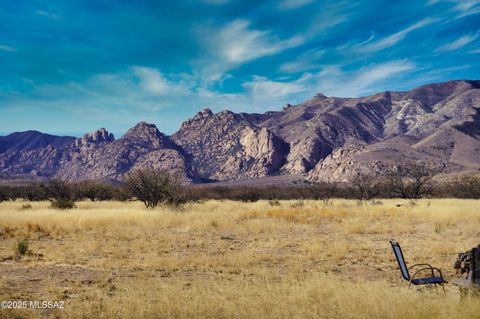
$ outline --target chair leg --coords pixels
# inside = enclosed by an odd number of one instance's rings
[[[444,295],[446,295],[446,291],[444,285],[445,284],[441,284],[441,285]]]

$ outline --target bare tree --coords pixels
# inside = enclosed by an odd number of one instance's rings
[[[128,192],[133,196],[144,203],[147,208],[155,208],[159,203],[177,207],[186,202],[186,195],[180,181],[179,176],[171,174],[167,171],[163,170],[158,171],[150,169],[139,169],[129,174],[128,174],[125,180],[125,185]]]
[[[352,181],[353,191],[353,196],[360,201],[367,200],[367,201],[377,196],[380,192],[380,182],[378,178],[373,174],[365,172],[358,172],[355,176]]]
[[[432,181],[434,176],[437,174],[438,170],[431,164],[424,162],[408,162],[405,163],[394,165],[388,170],[386,177],[388,187],[392,195],[406,199],[418,199],[430,195],[433,191],[433,185]]]
[[[314,198],[316,199],[320,199],[324,202],[324,206],[326,206],[330,205],[330,201],[334,196],[338,194],[339,188],[338,189],[338,184],[334,182],[323,182],[319,183],[314,184]]]

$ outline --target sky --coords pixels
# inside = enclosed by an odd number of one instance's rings
[[[459,79],[480,79],[480,0],[345,1],[281,0],[277,1],[243,0],[110,1],[86,0],[1,0],[0,5],[0,136],[16,131],[35,130],[53,134],[80,136],[101,127],[111,131],[118,138],[139,121],[154,123],[164,133],[172,135],[186,119],[208,106],[215,112],[227,109],[237,112],[261,113],[271,110],[280,110],[283,105],[300,103],[318,93],[330,96],[352,97],[363,96],[386,90],[405,90],[428,83]]]

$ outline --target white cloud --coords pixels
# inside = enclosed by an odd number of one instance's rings
[[[435,22],[435,20],[431,18],[426,18],[402,30],[374,42],[374,36],[372,35],[368,40],[361,43],[349,46],[343,47],[342,46],[342,50],[349,49],[358,51],[363,52],[375,52],[391,47],[395,45],[401,41],[410,33],[431,23]]]
[[[1,45],[0,43],[0,51],[6,51],[11,52],[16,51],[16,49],[10,46],[5,45]]]
[[[457,18],[461,18],[480,13],[480,0],[450,0],[450,2],[452,2],[456,4],[453,8],[453,10],[459,12]]]
[[[295,9],[301,7],[302,7],[313,2],[315,0],[284,0],[280,2],[279,7],[282,9]]]
[[[39,11],[36,11],[36,14],[40,16],[46,17],[55,20],[59,20],[62,18],[59,15],[49,12],[41,10],[37,10]]]
[[[220,31],[213,39],[215,45],[219,56],[228,62],[235,64],[250,61],[262,57],[276,54],[286,49],[294,47],[303,43],[303,39],[299,37],[294,37],[289,39],[283,40],[278,39],[272,36],[269,31],[254,30],[250,28],[250,22],[246,20],[235,20]]]
[[[254,98],[263,97],[270,98],[279,96],[284,97],[289,95],[298,93],[303,92],[307,89],[303,84],[311,75],[306,75],[296,80],[291,82],[277,81],[271,80],[265,77],[254,76],[252,81],[246,82],[242,86],[247,89],[248,94]]]
[[[452,4],[452,5],[449,11],[455,13],[454,17],[450,16],[444,19],[448,22],[451,22],[462,18],[480,13],[480,0],[430,0],[426,5],[434,5],[438,3],[444,2]]]
[[[274,108],[278,109],[282,105],[288,102],[293,103],[300,103],[319,92],[323,93],[329,96],[352,97],[362,96],[388,89],[393,84],[400,78],[410,74],[416,70],[416,65],[407,60],[400,60],[376,64],[369,65],[354,71],[343,71],[340,66],[333,65],[323,67],[321,71],[316,73],[305,73],[298,78],[287,81],[279,81],[257,76],[242,85],[246,90],[240,101],[258,109],[263,107],[263,111],[270,110]]]
[[[175,83],[167,79],[161,72],[156,69],[147,67],[134,66],[132,69],[133,73],[139,78],[140,82],[140,87],[146,92],[156,96],[168,95],[185,94],[189,92],[188,88],[184,83],[180,82]]]
[[[480,31],[477,31],[475,34],[471,34],[462,36],[459,38],[451,42],[439,47],[436,51],[439,52],[445,52],[454,51],[459,49],[471,43],[476,40],[479,36],[480,35]]]
[[[323,94],[350,97],[356,97],[377,92],[388,88],[388,84],[410,72],[415,71],[415,65],[411,62],[407,60],[399,60],[369,65],[352,72],[345,72],[337,68],[328,69],[318,74],[318,88]]]
[[[279,69],[281,72],[288,73],[293,73],[307,71],[312,69],[319,68],[320,66],[319,60],[323,57],[326,52],[324,49],[313,49],[301,54],[296,60],[288,62],[282,64]]]
[[[263,57],[275,55],[283,51],[304,44],[305,40],[302,36],[295,36],[285,39],[280,39],[267,30],[258,30],[251,27],[250,21],[242,19],[236,19],[219,30],[209,27],[199,28],[198,34],[205,51],[204,57],[196,61],[196,67],[198,70],[199,76],[207,81],[217,81],[224,77],[226,72],[240,65]]]
[[[222,5],[230,2],[233,0],[198,0],[201,2],[212,5]]]

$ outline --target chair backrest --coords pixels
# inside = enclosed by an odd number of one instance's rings
[[[408,270],[402,251],[400,246],[396,241],[392,240],[390,242],[395,256],[401,272],[403,278],[408,281],[410,280],[410,276]]]

